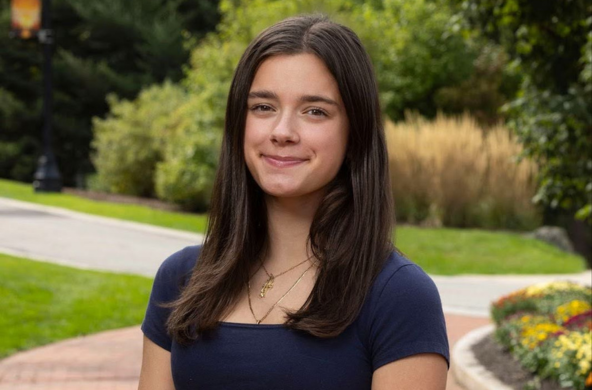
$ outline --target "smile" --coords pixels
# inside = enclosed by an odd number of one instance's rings
[[[283,168],[292,167],[303,163],[307,161],[307,159],[305,159],[289,156],[285,157],[281,156],[262,155],[263,160],[268,164],[274,167],[279,168]]]

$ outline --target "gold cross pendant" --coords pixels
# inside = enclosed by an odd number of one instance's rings
[[[264,298],[268,290],[271,290],[269,289],[273,288],[274,280],[274,276],[272,275],[270,275],[269,279],[265,282],[261,289],[260,294],[260,298]]]

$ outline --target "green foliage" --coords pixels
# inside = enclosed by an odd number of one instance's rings
[[[427,117],[435,117],[438,107],[435,98],[439,89],[458,85],[469,77],[473,70],[473,62],[478,53],[478,49],[468,44],[460,32],[454,30],[450,24],[452,12],[445,4],[427,0],[413,1],[396,0],[383,1],[376,5],[366,4],[360,6],[345,20],[360,36],[368,50],[375,66],[383,106],[386,114],[393,120],[403,119],[405,110],[416,111]]]
[[[216,32],[209,35],[193,50],[189,67],[183,84],[190,93],[186,102],[180,103],[177,110],[170,109],[171,137],[167,139],[162,160],[156,167],[155,188],[159,198],[177,203],[190,210],[202,210],[207,207],[217,160],[217,151],[223,129],[226,100],[234,69],[247,44],[265,28],[284,18],[301,13],[324,12],[337,21],[354,28],[368,47],[376,67],[387,114],[393,117],[399,117],[405,108],[414,107],[429,115],[435,114],[436,104],[433,98],[439,88],[453,84],[467,77],[472,68],[472,53],[459,34],[451,34],[447,24],[450,13],[445,7],[437,7],[430,1],[407,2],[403,1],[378,2],[373,6],[359,2],[355,3],[343,0],[331,0],[322,4],[309,0],[288,2],[264,0],[248,1],[226,1],[220,3],[222,18]],[[146,170],[144,175],[152,175],[152,170]],[[117,187],[111,186],[110,190],[119,191]],[[101,154],[107,152],[108,148],[102,148]]]
[[[508,112],[513,115],[512,126],[525,147],[523,155],[536,159],[540,168],[540,184],[533,201],[555,208],[560,208],[572,211],[581,209],[580,218],[592,221],[589,207],[592,202],[592,143],[592,112],[590,112],[590,100],[586,98],[584,91],[574,88],[563,95],[553,94],[548,91],[542,92],[534,88],[530,88],[508,106]]]
[[[32,146],[33,150],[36,150],[34,141],[33,144],[28,137],[22,137],[19,139],[16,135],[20,123],[19,119],[26,111],[24,104],[12,93],[0,87],[0,128],[6,129],[6,137],[0,140],[0,176],[25,177],[31,172],[25,159],[24,167],[21,155],[24,153]]]
[[[174,128],[174,135],[167,144],[164,153],[164,160],[158,164],[156,175],[156,192],[159,198],[171,202],[177,203],[187,210],[194,210],[203,211],[208,207],[218,159],[218,152],[220,144],[220,133],[221,119],[213,106],[206,110],[208,102],[199,99],[203,95],[198,95],[176,110],[176,122]]]
[[[163,148],[171,133],[170,126],[171,113],[186,99],[186,93],[179,87],[168,82],[160,86],[153,86],[141,92],[137,99],[133,101],[120,100],[112,95],[108,98],[111,108],[111,114],[105,119],[94,118],[94,129],[95,135],[93,143],[96,153],[93,161],[97,171],[96,181],[95,185],[101,189],[106,189],[110,192],[140,196],[152,196],[154,192],[154,173],[157,163],[162,160]]]
[[[117,94],[120,98],[133,99],[144,86],[170,79],[177,81],[183,77],[183,65],[188,61],[190,50],[203,35],[214,28],[218,20],[217,0],[107,0],[91,2],[79,0],[53,0],[52,15],[56,46],[54,58],[54,107],[53,112],[54,148],[65,184],[74,185],[77,173],[85,174],[94,170],[90,163],[91,117],[102,116],[110,109],[105,99],[108,93]],[[37,41],[9,40],[6,33],[0,36],[0,88],[6,90],[27,110],[14,116],[9,127],[0,121],[0,149],[6,145],[19,153],[10,152],[10,162],[0,162],[0,176],[26,181],[31,181],[40,152],[42,120],[41,115],[41,67],[42,59]],[[9,0],[0,0],[0,30],[8,31],[10,23]]]
[[[499,110],[507,101],[515,96],[519,88],[521,78],[517,74],[510,72],[508,66],[508,56],[500,46],[487,43],[482,46],[478,56],[475,60],[473,72],[469,78],[455,86],[445,87],[438,90],[435,96],[436,105],[446,112],[460,114],[467,111],[484,127],[492,126],[502,121],[505,117]]]
[[[432,116],[436,113],[435,93],[441,88],[455,85],[469,77],[472,71],[472,62],[477,53],[463,38],[460,32],[455,33],[448,24],[453,13],[444,5],[425,0],[411,2],[399,0],[369,3],[340,0],[327,1],[322,4],[308,0],[288,2],[263,0],[245,2],[221,1],[222,20],[218,28],[218,34],[213,36],[194,51],[191,68],[188,73],[187,82],[198,90],[203,86],[203,78],[212,81],[213,77],[203,71],[211,61],[220,62],[219,55],[213,48],[222,49],[227,57],[226,64],[235,65],[247,44],[263,29],[286,17],[303,13],[324,12],[334,20],[350,27],[359,35],[368,50],[376,69],[383,104],[387,115],[395,119],[402,118],[405,109],[414,109],[425,115]],[[225,68],[224,76],[221,72],[214,73],[231,79],[231,71]]]
[[[589,107],[592,91],[592,4],[584,0],[571,0],[563,2],[545,0],[534,3],[527,0],[460,0],[452,2],[460,5],[471,25],[477,28],[482,34],[502,44],[514,60],[514,67],[525,75],[521,95],[507,107],[511,118],[511,123],[525,148],[525,155],[539,161],[541,170],[539,191],[535,197],[536,201],[553,209],[561,209],[576,213],[577,217],[592,223],[592,157],[589,152],[592,148],[592,117]]]

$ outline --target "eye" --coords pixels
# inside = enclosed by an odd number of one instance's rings
[[[273,108],[271,106],[264,104],[258,104],[250,108],[251,111],[258,112],[268,112],[273,111]]]
[[[323,110],[319,108],[312,108],[308,110],[307,109],[306,113],[309,113],[314,116],[325,117],[327,117],[328,116],[326,112]]]

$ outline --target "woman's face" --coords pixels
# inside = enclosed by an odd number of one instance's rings
[[[325,187],[337,174],[343,162],[346,152],[348,136],[348,120],[336,81],[324,64],[319,58],[311,54],[274,56],[264,61],[259,68],[249,91],[244,144],[244,151],[246,163],[254,179],[266,194],[276,197],[299,197],[320,195]]]

